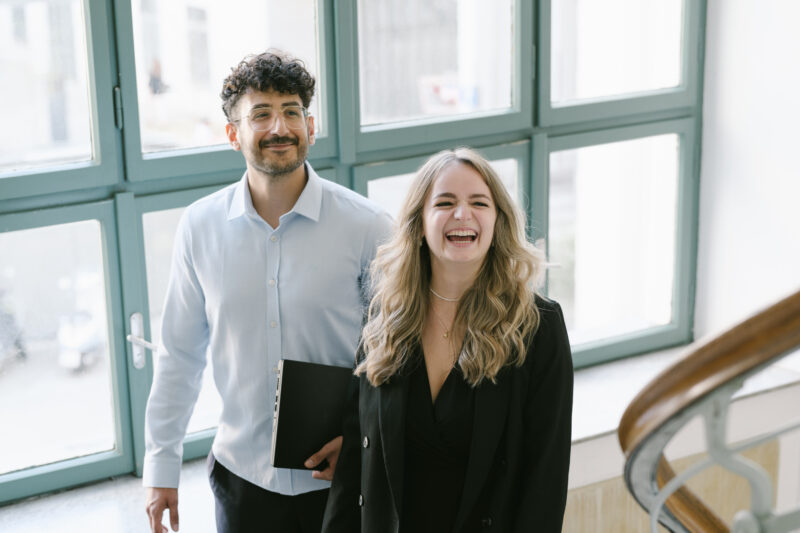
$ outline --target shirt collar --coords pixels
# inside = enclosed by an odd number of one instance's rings
[[[228,220],[232,220],[241,216],[248,212],[247,207],[254,213],[255,212],[247,183],[247,171],[235,186],[233,195],[228,212]]]
[[[316,222],[319,218],[322,200],[322,188],[321,179],[312,168],[310,164],[306,162],[305,167],[307,171],[308,180],[293,208],[283,216],[294,213],[304,216]],[[252,217],[259,217],[254,207],[247,182],[247,174],[246,171],[235,187],[228,213],[228,220],[232,220],[245,214]]]
[[[316,222],[319,218],[322,200],[322,188],[321,179],[312,168],[310,164],[306,163],[305,165],[307,172],[308,179],[305,187],[290,213],[294,212]]]

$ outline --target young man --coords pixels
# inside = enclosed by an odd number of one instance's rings
[[[283,357],[343,366],[352,365],[364,309],[368,268],[378,245],[390,232],[391,220],[382,210],[354,192],[320,178],[305,160],[314,139],[314,120],[307,111],[316,83],[301,62],[278,52],[268,52],[244,59],[225,80],[221,94],[230,144],[244,155],[247,169],[241,180],[187,207],[177,231],[162,326],[162,344],[146,414],[146,450],[143,481],[147,491],[147,511],[153,533],[169,531],[162,524],[163,511],[168,510],[173,531],[178,529],[178,485],[183,437],[198,393],[208,350],[223,409],[208,464],[219,532],[267,531],[308,533],[319,532],[329,485],[341,445],[341,436],[327,444],[306,463],[311,468],[327,459],[329,467],[319,472],[272,468],[269,460],[277,362]]]

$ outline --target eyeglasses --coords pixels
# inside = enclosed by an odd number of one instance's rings
[[[285,126],[290,129],[299,129],[305,126],[305,120],[307,116],[307,108],[296,105],[289,106],[284,106],[276,110],[270,107],[260,107],[252,110],[247,118],[252,129],[256,131],[265,131],[271,129],[275,123],[276,117],[280,116]],[[230,121],[234,123],[240,122],[241,118]]]

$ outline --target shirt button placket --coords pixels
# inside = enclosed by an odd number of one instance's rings
[[[278,259],[279,257],[277,243],[279,239],[277,235],[273,234],[269,237],[268,250],[268,254],[275,258],[272,267],[273,276],[268,279],[267,284],[270,289],[273,289],[277,287],[277,281]],[[276,317],[278,308],[277,301],[277,294],[270,294],[269,302],[272,302],[270,313],[271,316]],[[273,319],[269,324],[270,328],[276,328],[278,325],[277,321]]]
[[[274,233],[269,236],[267,245],[268,267],[269,277],[267,281],[267,286],[271,289],[276,289],[278,284],[277,279],[280,259],[278,243],[279,239],[278,235]],[[269,303],[268,314],[270,318],[269,323],[269,327],[273,329],[278,327],[279,318],[278,313],[278,294],[270,290],[268,301]],[[280,358],[280,354],[276,357]]]
[[[267,324],[267,355],[270,365],[276,367],[282,356],[282,341],[279,326],[280,319],[279,312],[280,307],[278,300],[277,282],[280,263],[280,255],[279,236],[274,232],[266,237],[266,266],[265,270],[267,290],[267,315],[266,320]],[[286,487],[292,487],[294,479],[291,470],[278,470],[278,476],[280,480],[280,484]],[[272,387],[277,386],[276,375],[272,374],[271,378],[276,381],[271,382]]]

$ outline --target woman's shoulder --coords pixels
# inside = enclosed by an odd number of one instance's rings
[[[542,295],[535,294],[534,304],[537,308],[539,316],[539,328],[545,327],[545,328],[557,326],[564,322],[563,312],[559,303]]]
[[[528,344],[528,351],[526,359],[532,359],[531,364],[535,361],[542,362],[543,358],[565,351],[569,354],[569,343],[567,331],[562,309],[558,302],[537,294],[535,300],[539,316],[538,324],[535,332]]]
[[[560,306],[558,302],[543,295],[535,293],[533,302],[536,306],[540,312],[545,312],[549,313],[556,312],[560,312]]]

